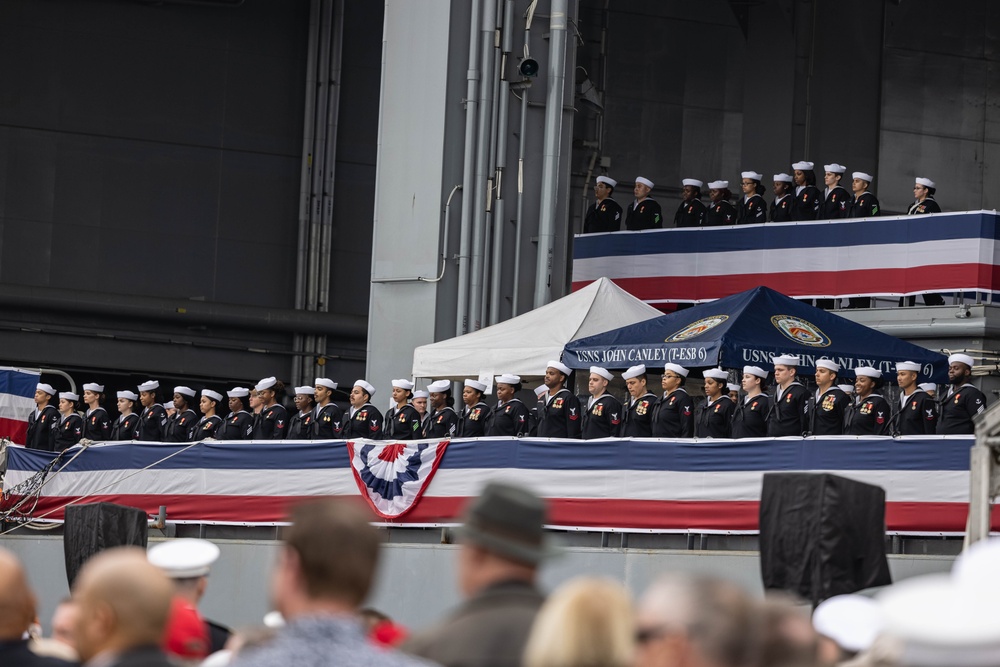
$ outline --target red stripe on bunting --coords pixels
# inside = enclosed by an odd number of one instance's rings
[[[4,417],[0,417],[0,437],[5,437],[9,438],[16,444],[24,445],[26,441],[26,437],[28,425],[26,421],[18,420]]]
[[[791,297],[808,296],[825,296],[880,295],[890,293],[910,293],[961,290],[968,291],[992,291],[1000,282],[1000,265],[969,263],[949,265],[934,265],[896,269],[870,269],[847,271],[832,271],[685,276],[616,277],[613,270],[608,270],[608,276],[620,287],[640,299],[647,301],[698,301],[722,298],[746,290],[748,286],[766,286]],[[575,292],[594,281],[573,281],[572,288]],[[608,258],[609,268],[614,268],[613,258]]]
[[[753,531],[758,529],[759,503],[755,501],[684,501],[572,499],[549,498],[550,512],[549,524],[556,526],[686,531],[702,529],[713,530]],[[249,523],[274,523],[286,521],[290,507],[316,497],[290,496],[110,495],[88,496],[86,503],[109,502],[141,509],[154,516],[160,505],[167,505],[167,521]],[[965,531],[968,508],[966,503],[887,502],[886,507],[887,529],[891,531],[936,532],[961,532]],[[423,496],[404,521],[394,521],[399,525],[427,523],[454,523],[459,521],[468,498]],[[32,514],[37,518],[53,509],[58,510],[44,518],[55,520],[63,520],[62,508],[75,498],[67,497],[43,497]],[[991,522],[993,530],[1000,530],[1000,511],[995,511]],[[361,496],[342,496],[368,506]]]

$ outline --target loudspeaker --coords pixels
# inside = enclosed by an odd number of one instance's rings
[[[828,598],[891,583],[885,552],[885,492],[879,487],[826,473],[768,473],[764,475],[759,517],[761,574],[765,589],[778,589],[791,592],[811,601],[814,606]]]
[[[80,569],[89,558],[105,549],[121,546],[137,546],[146,549],[148,541],[148,521],[146,513],[140,509],[109,503],[94,503],[69,506],[65,513],[64,536],[64,555],[68,582],[71,589]]]

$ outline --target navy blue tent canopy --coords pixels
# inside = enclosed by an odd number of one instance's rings
[[[748,364],[770,369],[772,357],[779,354],[798,354],[802,361],[799,372],[812,375],[816,360],[826,358],[841,364],[843,377],[853,376],[849,369],[869,365],[891,376],[898,361],[915,361],[922,365],[921,379],[941,383],[947,382],[947,358],[943,355],[882,333],[829,312],[795,300],[766,287],[757,287],[751,290],[622,328],[572,341],[565,346],[562,356],[563,363],[574,369],[586,369],[593,365],[621,370],[641,363],[655,369],[670,361],[692,369],[719,366],[738,369]]]

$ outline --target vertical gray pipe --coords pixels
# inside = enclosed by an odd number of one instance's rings
[[[541,183],[541,200],[539,220],[538,251],[536,266],[536,281],[534,293],[534,308],[550,303],[555,233],[555,220],[562,128],[565,75],[567,13],[568,0],[552,0],[550,19],[550,40],[547,95],[545,112],[543,168]]]
[[[495,324],[500,321],[501,291],[504,273],[503,268],[503,238],[506,230],[505,205],[503,196],[504,174],[507,157],[507,146],[509,110],[509,82],[507,78],[508,61],[513,47],[514,11],[513,0],[505,0],[504,5],[502,29],[502,47],[500,77],[500,91],[498,95],[498,111],[495,166],[495,178],[494,230],[491,287],[489,306],[489,325]]]
[[[461,220],[460,225],[460,242],[458,262],[457,310],[456,335],[462,335],[468,331],[469,283],[473,214],[473,185],[476,154],[475,145],[476,120],[478,115],[479,53],[478,49],[480,2],[473,2],[471,8],[469,47],[469,63],[467,73],[466,109]]]
[[[473,185],[473,232],[471,252],[471,271],[469,291],[469,316],[473,319],[469,327],[470,331],[481,328],[482,298],[482,287],[484,267],[484,242],[485,238],[487,186],[489,162],[488,147],[493,111],[495,81],[482,81],[479,87],[479,102],[476,145],[475,175]],[[480,48],[480,66],[484,77],[493,72],[496,48],[495,40],[497,0],[483,0],[482,5]]]
[[[317,55],[320,14],[320,0],[312,0],[310,7],[310,19],[307,46],[307,68],[306,73],[302,157],[300,176],[300,194],[295,297],[295,309],[304,309],[308,257],[308,229],[309,221],[314,124]],[[295,356],[292,361],[291,378],[294,386],[301,381],[302,356]],[[293,350],[301,349],[303,335],[295,334],[293,338]]]

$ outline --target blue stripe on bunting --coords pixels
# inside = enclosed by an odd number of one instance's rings
[[[38,374],[6,369],[8,370],[0,370],[0,394],[9,394],[22,397],[33,398],[40,377]]]

